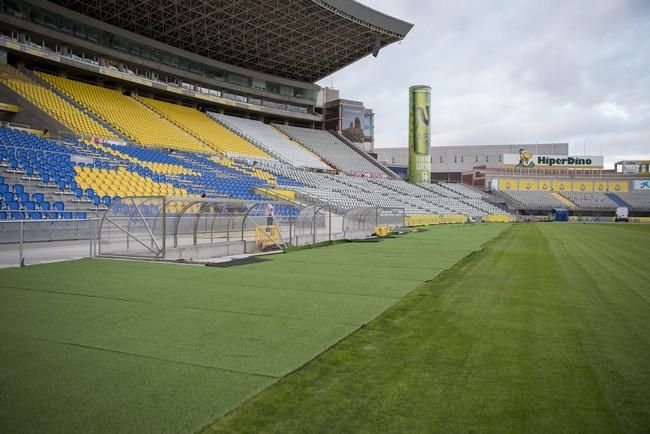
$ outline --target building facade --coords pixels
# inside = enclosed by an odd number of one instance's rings
[[[568,143],[544,143],[542,144],[514,144],[492,145],[442,146],[432,146],[430,152],[432,173],[457,172],[471,171],[475,167],[483,166],[490,167],[504,167],[503,156],[507,154],[517,154],[521,148],[529,150],[536,154],[563,155],[568,155],[569,149]],[[377,160],[391,167],[408,167],[408,148],[376,148]]]

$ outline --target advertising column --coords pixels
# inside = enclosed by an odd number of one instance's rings
[[[409,87],[409,165],[408,178],[410,183],[429,183],[431,170],[430,153],[430,97],[431,87],[424,85],[418,85]]]

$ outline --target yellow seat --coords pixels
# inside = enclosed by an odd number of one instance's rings
[[[92,85],[45,73],[37,72],[40,77],[77,102],[106,122],[114,127],[135,142],[144,146],[169,148],[209,154],[214,151],[174,125],[131,97],[124,95],[119,91]]]
[[[193,108],[138,96],[136,99],[157,112],[171,122],[208,145],[213,149],[219,152],[229,155],[234,155],[262,159],[273,160],[275,159],[259,148],[224,127],[217,122],[211,119],[205,114]]]
[[[96,121],[56,94],[51,90],[37,83],[17,69],[5,64],[0,66],[0,81],[17,93],[40,108],[62,124],[77,134],[84,136],[99,137],[109,139],[116,139],[115,135]]]
[[[157,192],[165,192],[164,195],[185,196],[190,196],[185,189],[177,189],[168,183],[156,182],[149,178],[145,178],[138,174],[120,168],[116,171],[112,170],[100,169],[75,166],[76,175],[75,180],[82,189],[93,188],[98,195],[102,196],[107,195],[112,197],[117,196],[123,197],[130,196],[149,196],[157,194]]]

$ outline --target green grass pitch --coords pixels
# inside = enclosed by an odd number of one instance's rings
[[[650,426],[650,225],[579,225],[543,223],[514,225],[481,252],[473,255],[409,295],[377,319],[299,371],[282,380],[213,425],[211,432],[246,432],[285,433],[308,432],[355,433],[401,432],[552,433],[648,433]]]
[[[219,268],[104,260],[86,260],[0,270],[0,432],[90,433],[95,432],[195,432],[296,369],[378,316],[428,279],[441,273],[506,229],[507,225],[461,225],[441,227],[377,243],[350,243],[271,256],[268,261],[230,268]]]

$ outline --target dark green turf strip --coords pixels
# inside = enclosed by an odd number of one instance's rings
[[[264,261],[231,268],[202,267],[107,260],[85,260],[0,271],[0,432],[189,432],[197,430],[285,374],[297,368],[384,311],[425,280],[433,277],[500,233],[506,226],[494,225],[439,226],[426,233],[413,234],[372,244],[343,243],[319,249],[308,249],[270,257]]]
[[[27,339],[23,336],[0,333],[0,367],[0,425],[2,433],[37,432],[85,433],[90,432],[108,432],[175,433],[196,431],[198,425],[208,423],[210,416],[230,409],[233,403],[274,381],[264,377],[241,374],[106,351],[96,350],[37,339]]]
[[[366,327],[352,335],[296,373],[268,389],[220,421],[210,430],[214,432],[329,432],[344,433],[411,432],[546,433],[569,432],[600,433],[645,433],[650,425],[650,268],[647,263],[650,226],[541,224],[521,224],[494,241],[485,251],[473,255],[404,299]]]

